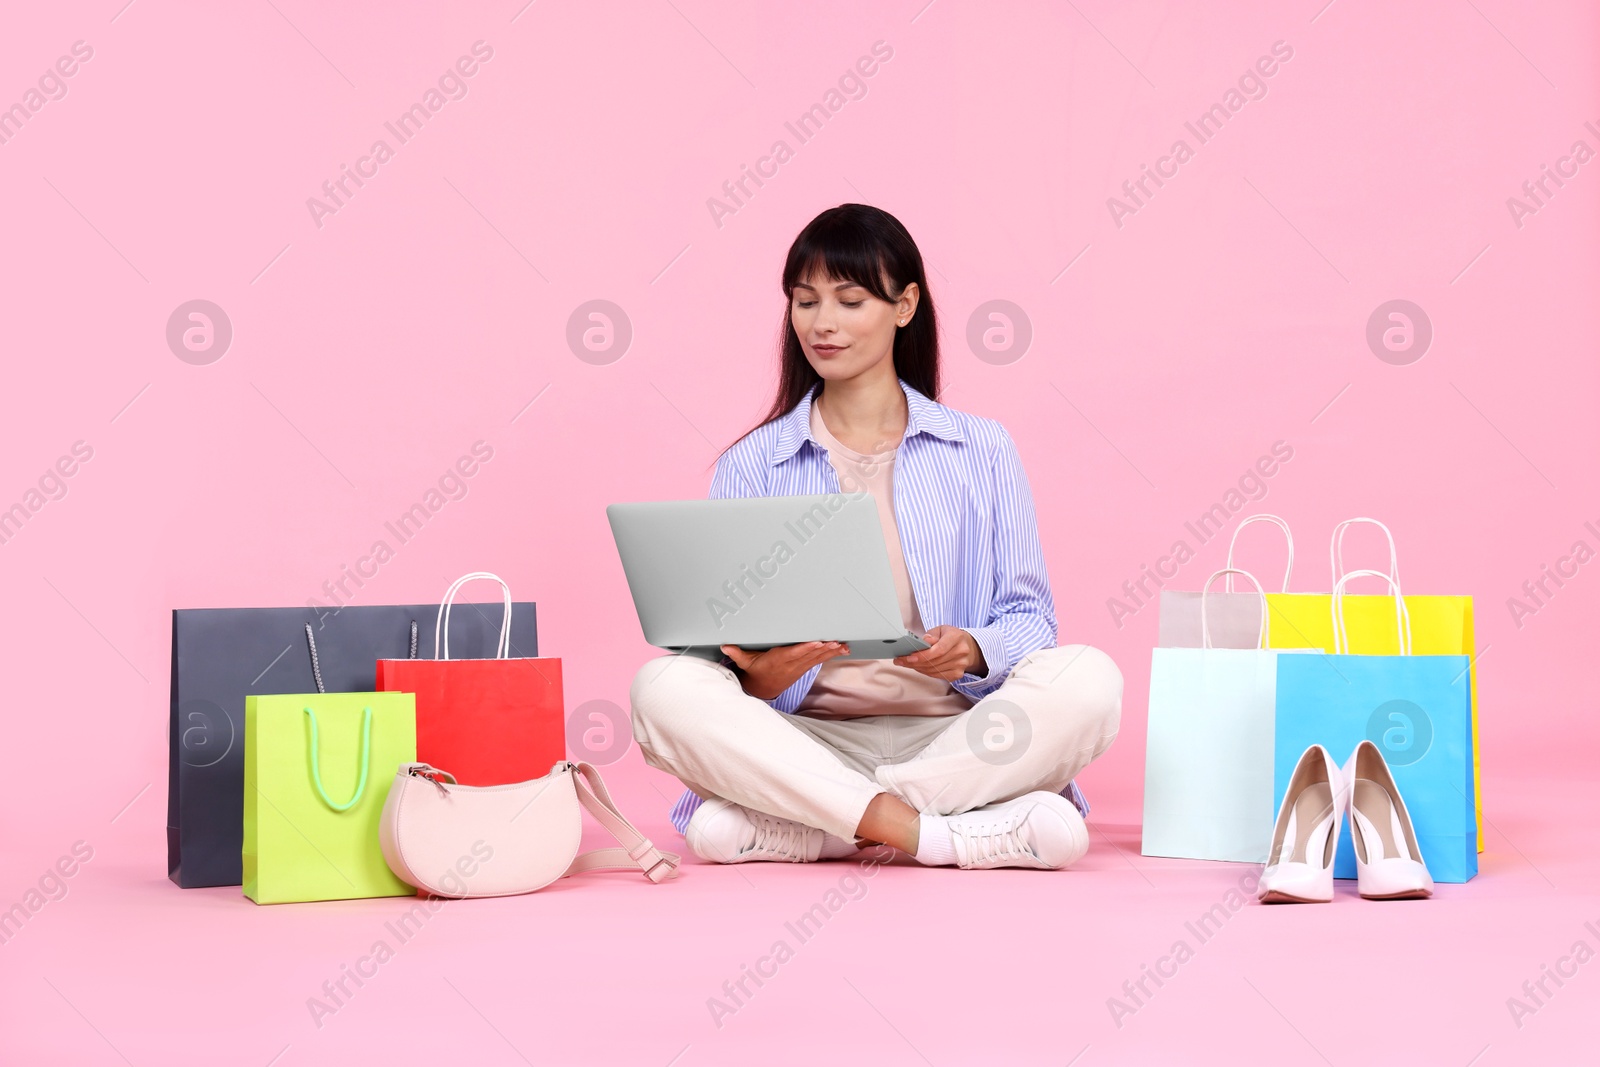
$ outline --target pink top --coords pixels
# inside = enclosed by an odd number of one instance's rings
[[[951,716],[968,710],[973,703],[943,680],[925,675],[887,660],[836,660],[825,661],[795,713],[820,718],[851,718],[875,715]],[[880,450],[869,456],[846,447],[829,432],[815,403],[810,412],[811,434],[824,446],[844,492],[870,491],[877,506],[903,623],[909,631],[920,634],[926,632],[912,593],[893,508],[893,471],[899,440],[880,442]]]

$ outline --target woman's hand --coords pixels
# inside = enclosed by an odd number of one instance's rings
[[[741,685],[745,692],[762,700],[771,700],[785,691],[812,667],[840,655],[848,654],[850,648],[844,643],[815,641],[751,652],[734,645],[721,645],[721,651],[734,661],[739,670]]]
[[[897,665],[910,668],[928,676],[954,682],[967,672],[982,675],[989,671],[981,648],[969,632],[957,627],[941,625],[933,628],[923,636],[932,647],[907,656],[897,657],[892,660]]]

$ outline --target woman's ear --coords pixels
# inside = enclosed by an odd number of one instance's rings
[[[920,297],[920,291],[916,282],[906,284],[896,303],[896,319],[899,324],[904,325],[908,323],[914,314]]]

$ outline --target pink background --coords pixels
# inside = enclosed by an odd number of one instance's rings
[[[0,507],[15,503],[80,439],[94,454],[0,551],[10,764],[0,908],[80,839],[95,856],[0,952],[0,1030],[15,1062],[285,1064],[443,1054],[468,1062],[815,1062],[845,1041],[885,1062],[1138,1061],[1267,1046],[1291,1062],[1349,1062],[1387,1046],[1435,1063],[1532,1062],[1571,1046],[1600,986],[1586,968],[1518,1028],[1505,1002],[1597,925],[1593,670],[1600,564],[1588,565],[1519,628],[1505,602],[1580,539],[1600,550],[1595,407],[1597,161],[1518,225],[1505,202],[1582,139],[1598,150],[1596,15],[1583,3],[1225,3],[715,5],[710,3],[382,5],[109,1],[16,11],[0,43],[0,106],[16,101],[79,39],[95,53],[0,149],[5,231]],[[180,891],[165,881],[163,844],[170,609],[304,604],[481,439],[494,459],[360,590],[356,604],[432,600],[462,571],[494,569],[540,606],[541,652],[563,657],[567,704],[625,699],[643,644],[602,510],[611,501],[702,497],[716,456],[771,400],[782,253],[818,210],[852,200],[891,210],[921,244],[944,327],[946,404],[1001,419],[1016,439],[1035,491],[1063,640],[1105,647],[1128,676],[1123,735],[1082,781],[1094,804],[1095,848],[1081,870],[1054,878],[888,869],[736,1017],[715,1028],[704,1002],[846,870],[692,867],[661,889],[611,877],[530,897],[455,907],[319,1031],[303,1001],[377,937],[394,901],[256,909],[231,890]],[[1116,627],[1106,605],[1280,439],[1295,453],[1245,510],[1283,514],[1301,537],[1296,590],[1326,590],[1325,538],[1339,518],[1371,514],[1396,531],[1407,591],[1476,597],[1488,846],[1480,879],[1403,912],[1343,896],[1331,909],[1248,909],[1119,1029],[1105,1004],[1244,871],[1137,856],[1152,607]],[[1120,229],[1105,202],[1152,163],[1277,40],[1294,50],[1253,99]],[[178,360],[163,335],[173,309],[196,297],[222,306],[235,332],[224,358],[203,367]],[[1366,346],[1367,317],[1392,298],[1421,305],[1435,334],[1419,362],[1391,366]],[[627,352],[604,366],[578,359],[565,340],[569,315],[594,298],[619,304],[633,328]],[[968,317],[995,298],[1021,306],[1034,334],[1020,359],[988,363],[966,344]],[[479,39],[494,57],[404,146],[383,130]],[[660,841],[674,785],[630,752],[607,771],[626,811]],[[894,52],[808,144],[784,129],[879,40]],[[319,229],[305,202],[383,136],[396,154]],[[782,137],[795,156],[720,227],[705,202]],[[1244,565],[1276,577],[1283,550],[1253,529]],[[1172,585],[1195,589],[1226,551],[1214,540]],[[1375,534],[1358,533],[1351,553],[1364,566],[1382,562]]]

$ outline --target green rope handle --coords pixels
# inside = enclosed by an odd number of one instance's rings
[[[359,780],[354,794],[349,801],[341,805],[332,801],[325,790],[320,777],[318,727],[317,718],[312,708],[306,706],[304,710],[310,718],[311,729],[310,752],[310,766],[313,785],[320,798],[336,812],[347,811],[359,802],[366,787],[369,773],[372,712],[370,706],[364,708],[363,731]]]

